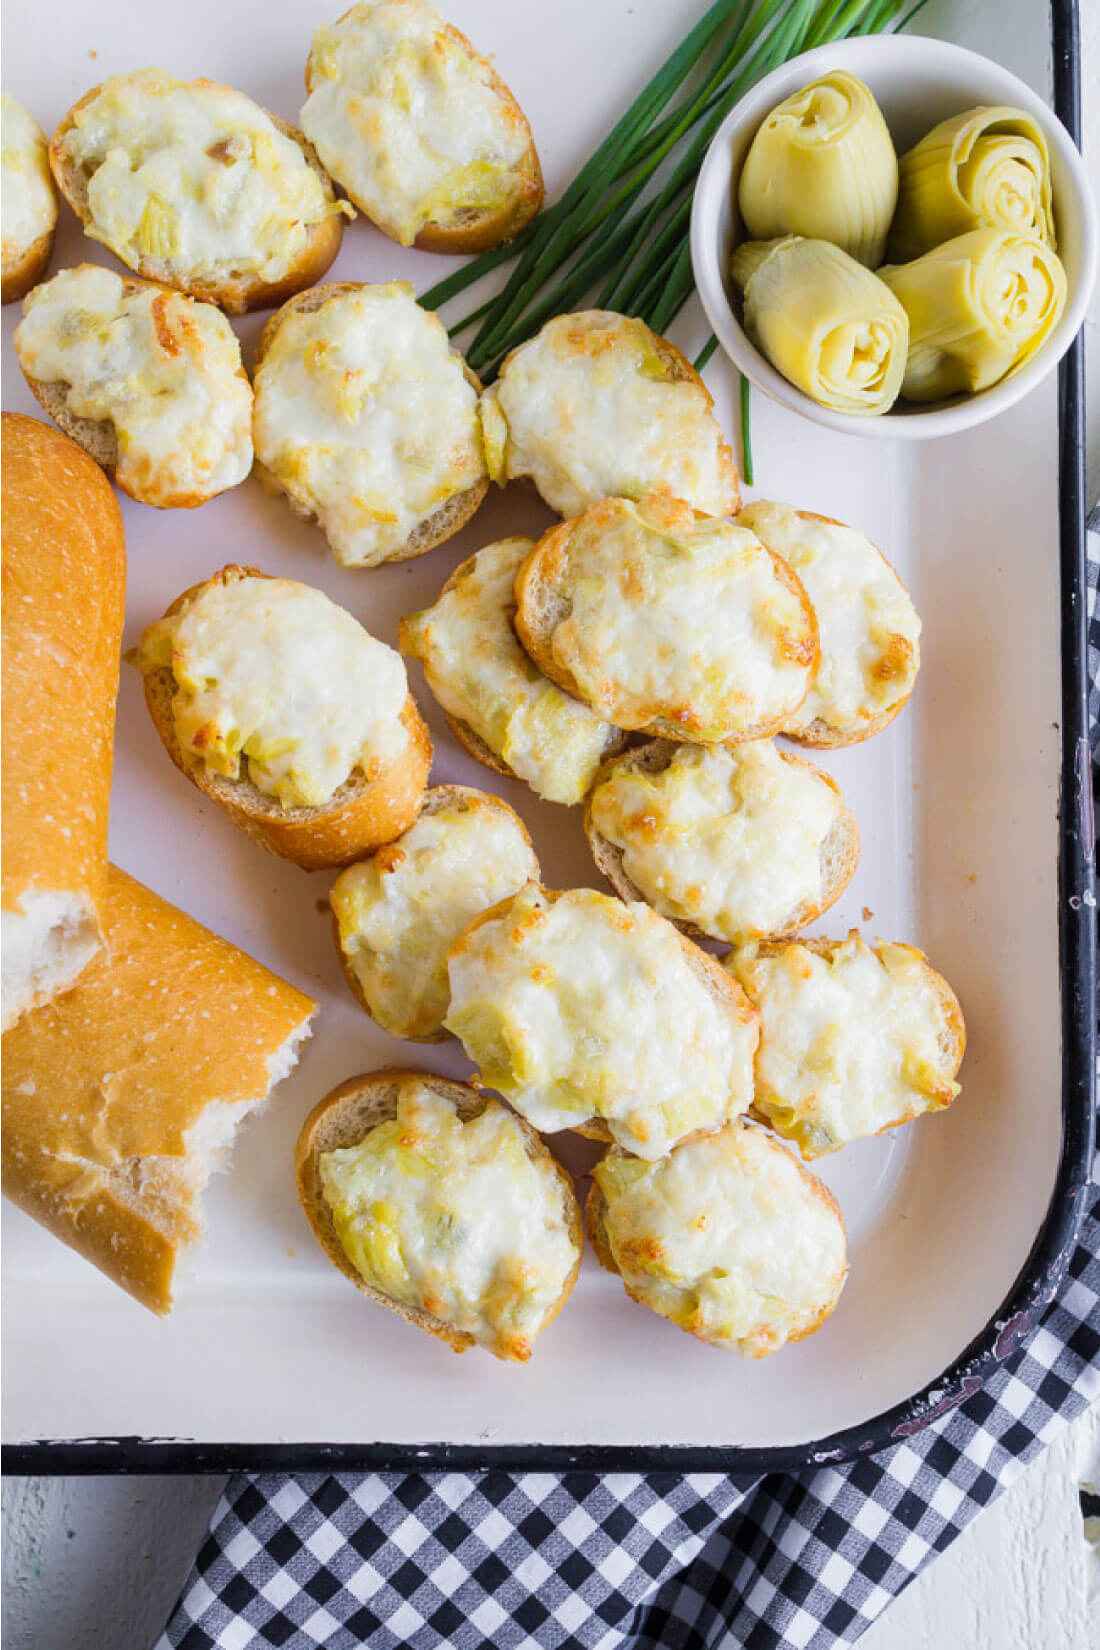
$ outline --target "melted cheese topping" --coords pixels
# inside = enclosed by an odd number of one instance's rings
[[[252,467],[251,389],[242,369],[239,344],[226,318],[218,308],[154,286],[127,289],[122,278],[108,270],[85,264],[65,271],[35,289],[24,302],[24,318],[14,336],[22,369],[33,379],[68,384],[67,408],[78,417],[111,422],[117,437],[116,481],[124,490],[147,503],[160,506],[199,501],[243,481]]]
[[[532,883],[496,914],[468,929],[449,954],[451,1005],[445,1024],[458,1035],[488,1084],[504,1093],[539,1130],[555,1131],[603,1119],[615,1141],[644,1158],[658,1157],[691,1130],[716,1128],[746,1109],[751,1099],[756,1026],[749,1010],[717,999],[694,971],[675,930],[643,904],[626,905],[592,890],[576,889],[551,898]]]
[[[761,937],[786,927],[798,913],[818,906],[823,890],[821,847],[843,809],[840,797],[815,770],[785,760],[769,740],[727,747],[680,746],[662,772],[647,773],[620,761],[594,790],[590,801],[591,821],[599,833],[622,851],[623,870],[648,901],[663,915],[692,923],[716,939]]]
[[[255,376],[254,436],[258,458],[300,506],[318,520],[342,566],[371,566],[404,548],[419,526],[452,498],[477,484],[486,474],[476,419],[476,394],[438,316],[418,307],[408,282],[393,282],[333,294],[316,310],[294,309],[280,322]]]
[[[946,984],[928,965],[921,952],[909,946],[881,943],[872,951],[855,930],[822,956],[793,941],[773,956],[758,956],[753,945],[739,949],[727,962],[761,1013],[755,1106],[779,1133],[797,1141],[805,1157],[814,1157],[951,1103],[960,1090],[954,1079],[961,1033],[957,1007]]]
[[[422,661],[430,689],[447,712],[467,724],[490,749],[543,798],[565,804],[582,802],[606,753],[619,740],[615,729],[543,676],[523,651],[512,628],[514,576],[534,545],[531,539],[513,538],[485,547],[464,565],[454,586],[429,608],[402,621],[401,649]]]
[[[328,171],[370,218],[401,244],[409,246],[428,223],[448,225],[465,213],[490,213],[507,205],[516,188],[515,174],[530,146],[530,131],[517,105],[499,89],[489,68],[424,0],[382,0],[353,6],[336,24],[320,28],[314,36],[307,74],[310,91],[300,122]]]
[[[605,1200],[604,1227],[611,1251],[631,1296],[699,1338],[751,1358],[763,1357],[816,1328],[835,1305],[847,1272],[844,1223],[822,1186],[761,1129],[745,1124],[681,1144],[659,1162],[648,1163],[612,1152],[592,1170]]]
[[[785,505],[762,501],[747,506],[737,518],[796,570],[816,611],[820,638],[821,660],[809,694],[785,726],[794,733],[818,719],[839,732],[856,732],[870,719],[882,715],[910,695],[919,665],[920,621],[903,584],[873,544],[859,531],[802,514]]]
[[[562,552],[543,559],[552,594],[569,608],[549,637],[552,655],[593,709],[623,729],[647,728],[658,721],[674,724],[684,738],[703,743],[731,740],[795,711],[807,691],[816,650],[814,624],[796,593],[782,581],[768,552],[744,525],[696,517],[687,505],[653,496],[637,505],[622,499],[605,499],[571,524]]]
[[[518,818],[503,804],[465,799],[421,816],[403,836],[342,873],[331,888],[330,901],[337,920],[341,947],[360,985],[372,1017],[392,1035],[425,1038],[440,1033],[449,1002],[446,952],[473,918],[539,876],[539,865]]]
[[[401,1084],[396,1117],[376,1125],[360,1144],[320,1155],[318,1165],[323,1191],[345,1254],[366,1282],[390,1298],[467,1334],[501,1357],[527,1359],[533,1341],[556,1306],[580,1257],[566,1218],[563,1183],[548,1157],[532,1159],[517,1121],[501,1104],[490,1100],[480,1115],[463,1122],[453,1104],[412,1078]]]
[[[288,806],[317,806],[327,802],[357,768],[370,779],[405,751],[408,735],[399,718],[408,694],[402,659],[321,592],[289,580],[249,577],[208,585],[177,614],[154,623],[142,637],[138,662],[145,672],[170,667],[177,686],[172,708],[179,745],[210,773],[234,780],[242,776],[242,758],[247,760],[247,778],[259,790]]]
[[[739,497],[736,469],[706,391],[697,380],[676,378],[658,348],[658,339],[643,322],[601,310],[558,316],[507,358],[496,383],[481,397],[481,417],[491,476],[498,482],[529,476],[547,503],[563,515],[575,515],[604,497],[640,498],[659,491],[687,501],[704,514],[722,516],[737,509]]]
[[[154,265],[184,283],[248,279],[278,281],[291,272],[306,250],[311,226],[340,209],[296,142],[282,134],[264,111],[240,92],[206,81],[184,82],[154,68],[106,79],[96,96],[76,113],[60,141],[60,154],[87,175],[87,233],[107,246],[129,267]]]
[[[37,123],[17,101],[5,93],[0,98],[0,147],[2,151],[2,174],[0,178],[0,236],[4,269],[17,263],[32,245],[53,230],[58,216],[57,197],[49,166],[47,139]]]

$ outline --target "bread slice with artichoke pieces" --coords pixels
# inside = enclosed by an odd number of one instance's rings
[[[395,1118],[402,1086],[413,1080],[432,1094],[452,1104],[464,1123],[482,1114],[491,1098],[460,1082],[409,1069],[387,1068],[348,1079],[320,1101],[304,1122],[295,1149],[295,1172],[299,1199],[314,1234],[329,1260],[366,1298],[462,1352],[479,1344],[471,1333],[461,1330],[419,1307],[395,1299],[366,1280],[347,1255],[340,1240],[322,1184],[319,1161],[323,1154],[359,1145],[378,1124]],[[583,1243],[583,1223],[571,1176],[550,1152],[536,1131],[517,1115],[508,1113],[522,1135],[528,1158],[552,1171],[560,1185],[562,1215],[578,1258],[552,1310],[541,1322],[539,1333],[557,1316],[573,1289],[578,1274]]]
[[[354,770],[328,801],[316,806],[285,807],[245,777],[231,779],[211,772],[184,752],[177,734],[173,709],[176,681],[170,668],[163,667],[144,674],[145,699],[156,728],[174,764],[205,795],[216,803],[245,833],[271,853],[290,860],[307,870],[333,868],[348,864],[400,834],[415,819],[421,804],[432,759],[431,738],[410,692],[399,717],[409,737],[399,759],[384,763],[375,778]],[[271,576],[257,569],[231,565],[182,594],[166,611],[164,618],[176,615],[209,586]]]
[[[320,281],[340,250],[345,219],[342,211],[335,211],[310,225],[305,247],[292,268],[276,280],[266,280],[258,275],[245,276],[230,266],[213,277],[187,277],[177,273],[169,256],[143,256],[134,267],[139,277],[184,291],[194,297],[217,304],[232,316],[279,305],[292,295]],[[88,233],[93,222],[88,191],[93,173],[73,162],[63,149],[64,138],[76,123],[77,114],[101,95],[105,82],[94,86],[70,109],[58,127],[49,146],[50,167],[58,187]],[[296,145],[320,183],[327,200],[334,203],[337,195],[313,148],[300,130],[270,110],[261,110],[281,135]]]
[[[652,740],[629,749],[604,764],[585,803],[584,830],[596,865],[623,901],[646,901],[684,933],[694,938],[713,939],[733,943],[749,935],[723,932],[677,916],[650,897],[631,880],[624,867],[624,848],[600,833],[593,817],[593,803],[600,786],[617,771],[656,775],[666,770],[680,747],[672,741]],[[858,825],[833,777],[789,751],[778,750],[779,757],[792,768],[803,771],[825,784],[840,800],[841,810],[820,846],[821,896],[817,901],[800,903],[767,937],[788,939],[828,910],[847,888],[859,861],[860,841]]]

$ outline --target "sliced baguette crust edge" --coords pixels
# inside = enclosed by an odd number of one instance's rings
[[[479,1344],[471,1334],[457,1329],[419,1308],[400,1303],[367,1282],[348,1259],[339,1240],[321,1184],[318,1162],[321,1153],[359,1144],[377,1124],[395,1116],[400,1085],[407,1080],[419,1081],[432,1093],[452,1103],[464,1121],[482,1113],[489,1100],[468,1085],[409,1068],[386,1068],[346,1080],[321,1100],[305,1120],[295,1148],[295,1173],[299,1198],[314,1235],[332,1264],[367,1298],[461,1352]],[[556,1303],[539,1328],[540,1334],[558,1315],[572,1291],[578,1275],[583,1238],[582,1217],[571,1176],[552,1155],[536,1131],[513,1111],[531,1160],[550,1163],[559,1180],[569,1233],[577,1249],[577,1260]]]
[[[122,492],[136,501],[154,508],[197,508],[219,493],[181,493],[154,500],[126,485],[117,475],[118,443],[114,423],[109,419],[94,420],[76,415],[67,407],[72,384],[64,380],[47,381],[33,378],[19,361],[23,375],[36,400],[58,427],[94,459]],[[162,283],[128,275],[122,277],[124,296],[142,288],[175,293],[175,289]],[[236,375],[249,382],[242,363]]]
[[[420,230],[412,244],[416,249],[453,254],[476,253],[489,250],[514,238],[536,214],[541,206],[545,191],[539,158],[527,117],[510,89],[498,74],[491,60],[477,52],[467,37],[450,23],[443,23],[443,32],[484,70],[494,91],[518,117],[527,133],[528,145],[514,173],[515,187],[506,202],[492,212],[467,210],[448,224],[430,222]],[[383,233],[390,234],[373,216],[369,208],[349,190],[344,190],[351,202]],[[314,89],[312,49],[306,63],[305,80],[307,95]],[[337,26],[354,10],[354,6],[337,19]]]
[[[934,969],[923,952],[918,952],[923,970],[940,1000],[947,1026],[952,1035],[951,1047],[945,1050],[945,1077],[952,1082],[956,1078],[965,1054],[967,1043],[966,1026],[959,1001],[948,981]],[[792,945],[799,945],[819,956],[826,957],[844,941],[827,937],[795,937],[786,940],[772,939],[759,942],[758,953],[763,956],[778,956]],[[870,1138],[874,1138],[926,1114],[929,1108],[917,1108],[884,1123]],[[754,1104],[747,1115],[770,1129],[775,1130],[775,1122]],[[869,947],[881,961],[881,944]],[[948,1101],[935,1110],[946,1110],[954,1101]],[[849,936],[859,936],[859,929],[852,929]],[[730,960],[726,957],[723,966]]]
[[[545,533],[517,572],[515,585],[516,605],[514,628],[523,648],[540,670],[565,691],[611,721],[602,708],[591,703],[570,671],[557,661],[553,653],[553,635],[561,620],[548,621],[540,609],[554,600],[553,572],[548,579],[543,574],[543,563],[559,563],[567,557],[570,536],[580,516],[562,522]],[[726,743],[734,746],[779,734],[796,705],[741,729],[736,735],[720,741],[693,738],[690,732],[672,720],[660,716],[647,723],[628,726],[627,731],[676,742],[707,744]],[[800,705],[807,695],[820,655],[816,615],[799,578],[783,558],[762,543],[780,582],[796,597],[809,627],[813,652]],[[597,511],[610,500],[588,508]]]
[[[841,802],[842,810],[819,849],[824,885],[820,902],[800,905],[781,928],[762,935],[720,933],[699,926],[690,920],[675,918],[654,905],[630,878],[623,867],[624,851],[599,832],[592,819],[592,800],[596,790],[617,768],[638,769],[648,773],[663,771],[672,760],[678,745],[672,741],[654,740],[632,748],[602,765],[584,806],[584,830],[596,866],[623,901],[648,903],[683,933],[695,939],[711,939],[735,945],[748,938],[789,939],[832,906],[848,886],[858,864],[860,849],[859,828],[835,778],[794,753],[778,750],[781,759],[793,767],[802,768],[824,782]]]
[[[405,751],[372,781],[360,773],[351,775],[324,805],[285,809],[243,777],[233,780],[209,773],[183,751],[176,734],[172,705],[176,684],[171,670],[167,666],[144,676],[145,697],[153,722],[173,762],[197,788],[226,812],[238,827],[273,854],[291,860],[307,871],[345,866],[401,834],[418,815],[432,759],[431,739],[410,692],[400,716],[409,738]],[[180,595],[163,616],[174,616],[208,586],[253,577],[272,577],[256,569],[231,565]]]
[[[403,545],[376,560],[365,563],[339,563],[353,568],[367,568],[417,558],[455,536],[472,518],[488,492],[490,481],[487,473],[479,482],[447,499],[429,516],[419,524]],[[288,315],[296,311],[312,312],[320,308],[332,297],[360,291],[374,283],[345,281],[326,283],[289,298],[265,324],[254,358],[254,377],[258,372],[279,328]],[[294,514],[325,531],[312,509],[298,499],[257,456],[254,460],[254,472],[268,491],[285,497]],[[458,350],[451,346],[451,352],[461,363],[465,377],[478,395],[482,391],[481,381]]]
[[[53,226],[24,248],[18,257],[5,261],[0,276],[0,304],[5,305],[20,299],[39,282],[49,263],[53,248],[57,222]],[[55,219],[56,215],[56,199],[55,195]]]
[[[585,1206],[585,1224],[593,1248],[601,1265],[606,1270],[619,1277],[629,1298],[650,1311],[655,1311],[623,1276],[613,1254],[606,1226],[607,1203],[599,1183],[592,1180]],[[847,1239],[847,1232],[842,1210],[828,1187],[810,1171],[794,1152],[788,1153],[814,1197],[836,1216]],[[814,1319],[786,1339],[776,1351],[807,1338],[821,1328],[838,1304],[849,1270],[847,1265],[836,1292]],[[666,1319],[674,1327],[709,1345],[715,1345],[720,1350],[733,1350],[724,1343],[712,1341]],[[738,1119],[727,1127],[752,1127],[743,1119]],[[606,1155],[625,1155],[617,1145]],[[664,1314],[654,1313],[663,1319]]]
[[[535,851],[524,821],[504,800],[492,794],[458,784],[446,784],[426,789],[418,817],[431,815],[458,804],[459,812],[503,811],[520,830],[533,855]],[[334,910],[332,914],[334,940],[345,978],[360,1007],[374,1021],[373,1014],[352,963],[342,944],[339,923]],[[399,1036],[409,1041],[423,1043],[436,1043],[453,1040],[453,1034],[442,1028],[434,1033],[417,1034],[381,1026],[388,1035]]]
[[[753,1025],[756,1032],[754,1050],[759,1041],[759,1016],[755,1007],[731,971],[670,924],[676,932],[676,937],[689,967],[706,990],[742,1023]],[[585,1138],[613,1145],[614,1139],[604,1119],[594,1116],[580,1122],[567,1125],[566,1129]],[[497,919],[516,896],[512,895],[472,919],[459,938],[468,936],[485,923]],[[542,886],[540,890],[549,905],[555,903],[569,890],[554,890]],[[732,994],[726,987],[731,980],[736,988]],[[692,1133],[708,1133],[713,1131],[702,1130]]]
[[[920,656],[918,643],[916,668],[910,690],[892,706],[867,720],[856,729],[841,730],[819,717],[801,729],[781,729],[784,737],[809,748],[823,749],[844,747],[859,743],[878,734],[891,724],[911,698],[919,672]],[[800,518],[819,521],[828,525],[847,527],[846,523],[816,512],[799,510],[795,512]],[[871,545],[910,599],[910,592],[893,565],[877,545]]]
[[[277,281],[267,282],[258,277],[211,281],[185,280],[174,275],[168,260],[143,258],[134,267],[138,276],[220,306],[230,315],[240,315],[253,310],[276,307],[293,294],[318,281],[334,261],[342,242],[344,214],[334,213],[310,227],[306,245],[296,265]],[[61,151],[61,142],[75,123],[75,115],[100,94],[104,83],[99,83],[80,98],[63,118],[49,144],[49,161],[56,185],[86,230],[90,219],[85,182]],[[314,150],[301,131],[270,110],[261,109],[280,133],[299,147],[309,165],[322,182],[328,201],[336,201],[335,191]],[[218,85],[205,78],[191,84]]]

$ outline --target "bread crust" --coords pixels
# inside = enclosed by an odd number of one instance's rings
[[[659,910],[625,873],[623,851],[601,834],[594,824],[592,802],[596,789],[619,768],[654,773],[663,771],[671,763],[678,747],[674,741],[654,740],[633,747],[603,764],[584,804],[584,831],[597,867],[623,901],[648,903],[678,929],[694,939],[715,939],[729,944],[746,937],[714,932]],[[778,939],[792,937],[832,906],[848,886],[858,864],[860,849],[859,826],[834,778],[804,759],[781,749],[777,753],[791,767],[803,769],[825,783],[841,801],[842,811],[821,848],[821,859],[830,866],[820,902],[799,907],[782,928],[768,937]]]
[[[233,780],[206,772],[201,763],[192,761],[179,745],[172,709],[176,680],[167,666],[144,676],[145,697],[153,722],[173,762],[199,790],[222,808],[239,828],[273,854],[291,860],[307,871],[345,866],[401,834],[418,815],[432,759],[431,738],[410,693],[399,717],[409,737],[401,758],[386,765],[374,780],[353,773],[326,803],[313,807],[284,808],[244,778]],[[164,618],[176,615],[208,586],[230,583],[240,579],[273,577],[257,569],[231,565],[180,595],[167,609]]]
[[[117,500],[101,471],[77,445],[55,428],[18,413],[2,414],[3,484],[2,810],[3,820],[2,907],[18,911],[24,895],[33,890],[66,892],[84,900],[102,935],[107,869],[107,833],[115,715],[126,578],[125,541]]]
[[[56,221],[54,226],[25,247],[16,259],[5,261],[0,276],[0,304],[5,305],[22,298],[40,280],[48,265],[52,254],[56,230]]]
[[[417,558],[450,539],[463,529],[476,512],[489,489],[490,483],[487,473],[481,480],[445,501],[427,518],[419,524],[404,545],[366,566],[377,566]],[[372,283],[344,281],[316,286],[289,299],[265,324],[254,358],[254,376],[258,373],[281,325],[288,315],[297,311],[314,312],[332,297],[354,293],[369,288]],[[257,456],[254,460],[254,472],[267,490],[285,497],[294,514],[324,530],[314,512],[296,498]],[[461,363],[467,381],[479,395],[482,388],[480,379],[453,345],[451,352]]]
[[[620,1271],[612,1250],[606,1227],[607,1203],[599,1183],[592,1179],[585,1206],[585,1225],[593,1248],[604,1269],[619,1277],[629,1298],[652,1311],[642,1294],[633,1288]],[[812,1173],[794,1153],[788,1153],[814,1198],[825,1206],[837,1218],[847,1238],[847,1232],[842,1210],[828,1187]],[[848,1274],[846,1267],[835,1295],[810,1322],[786,1338],[782,1346],[793,1345],[815,1333],[831,1315],[837,1305]],[[723,1350],[729,1350],[694,1331],[674,1324],[675,1327],[708,1345],[718,1345]],[[731,1128],[752,1127],[741,1118],[727,1126]],[[604,1155],[627,1155],[616,1145]],[[776,1144],[778,1150],[786,1149]]]
[[[210,1105],[250,1108],[265,1097],[272,1083],[271,1065],[317,1009],[313,1000],[113,866],[108,872],[105,914],[108,948],[91,963],[73,991],[25,1016],[3,1039],[3,1192],[151,1311],[163,1315],[171,1309],[173,1276],[182,1250],[201,1236],[201,1167],[191,1133]]]
[[[585,511],[581,517],[570,518],[545,532],[517,573],[515,586],[516,608],[514,627],[522,646],[540,670],[571,696],[591,705],[572,673],[556,660],[551,646],[558,620],[547,628],[537,612],[542,594],[561,580],[566,569],[571,535],[579,521],[617,501],[604,500]],[[675,721],[661,716],[627,730],[682,743],[712,744],[717,743],[741,744],[779,734],[792,711],[788,707],[780,714],[758,720],[726,741],[693,739],[690,731]],[[806,698],[820,654],[816,614],[800,580],[784,559],[761,543],[779,580],[798,601],[808,633],[807,648],[813,648],[804,661],[811,669],[800,703]],[[591,706],[602,716],[601,707]]]
[[[365,1297],[461,1352],[478,1344],[471,1334],[457,1329],[421,1309],[396,1301],[365,1281],[343,1251],[321,1185],[317,1159],[324,1152],[358,1144],[376,1124],[395,1116],[399,1086],[410,1079],[421,1082],[430,1092],[452,1103],[464,1121],[484,1112],[489,1099],[468,1085],[409,1068],[385,1068],[348,1079],[319,1101],[304,1122],[295,1149],[295,1174],[299,1198],[314,1235],[330,1261]],[[570,1234],[579,1255],[557,1301],[540,1328],[539,1334],[558,1316],[577,1280],[583,1243],[582,1217],[571,1176],[550,1152],[536,1131],[521,1116],[511,1113],[523,1136],[529,1157],[550,1164],[562,1187],[562,1202]]]
[[[207,502],[219,493],[181,493],[155,500],[148,498],[119,479],[117,474],[118,442],[114,423],[109,419],[94,420],[71,413],[68,404],[72,386],[65,380],[47,381],[33,378],[19,361],[24,378],[36,399],[50,418],[98,464],[121,491],[138,502],[160,509],[174,508],[193,509]],[[128,275],[122,277],[124,297],[144,288],[162,292],[177,292],[163,283]],[[250,382],[242,364],[236,374],[246,383]]]
[[[336,257],[342,241],[344,214],[334,213],[310,227],[306,245],[296,264],[278,281],[241,277],[212,282],[193,279],[187,282],[173,276],[169,263],[161,259],[142,259],[134,266],[139,277],[178,290],[198,299],[218,305],[231,315],[240,315],[255,310],[275,307],[297,292],[319,281]],[[104,83],[99,83],[80,98],[63,118],[49,144],[49,162],[57,187],[86,229],[89,222],[85,181],[61,152],[61,144],[81,110],[100,94]],[[282,135],[296,144],[322,183],[329,202],[336,201],[336,193],[312,146],[299,129],[267,109],[262,110]],[[232,90],[206,78],[199,78],[190,85]]]
[[[443,33],[482,68],[496,93],[518,119],[527,133],[528,145],[514,174],[515,188],[507,201],[493,211],[466,211],[448,225],[430,221],[418,234],[412,244],[416,249],[451,254],[470,254],[489,250],[515,238],[541,208],[545,192],[540,162],[527,117],[510,89],[501,78],[490,60],[476,51],[467,37],[451,24],[443,22]],[[374,219],[368,207],[349,190],[345,190],[352,203],[390,239],[389,232]],[[307,96],[314,89],[312,49],[304,71]],[[337,27],[352,13],[353,6],[337,19]]]
[[[457,806],[460,812],[502,812],[508,815],[512,823],[518,827],[533,855],[535,851],[524,821],[503,799],[470,787],[454,784],[446,784],[426,789],[417,819]],[[359,1005],[370,1018],[374,1017],[361,983],[341,942],[339,923],[334,910],[332,916],[333,937],[344,976]],[[405,1040],[422,1043],[436,1043],[453,1040],[453,1034],[443,1029],[432,1033],[420,1035],[405,1032],[400,1034]]]

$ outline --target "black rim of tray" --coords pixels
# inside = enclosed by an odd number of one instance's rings
[[[997,1367],[1013,1357],[1058,1289],[1079,1235],[1093,1155],[1096,1090],[1096,929],[1091,902],[1095,872],[1088,707],[1084,444],[1084,341],[1079,333],[1059,367],[1059,495],[1061,603],[1061,735],[1059,837],[1059,940],[1062,1058],[1062,1146],[1055,1186],[1045,1220],[1016,1281],[994,1316],[947,1370],[921,1392],[863,1423],[815,1441],[775,1447],[477,1445],[421,1444],[234,1443],[131,1437],[49,1440],[5,1446],[0,1464],[5,1474],[155,1473],[388,1469],[410,1472],[459,1469],[683,1472],[722,1470],[744,1476],[837,1463],[892,1448],[977,1392]],[[1054,111],[1080,145],[1080,44],[1077,0],[1051,0]]]

